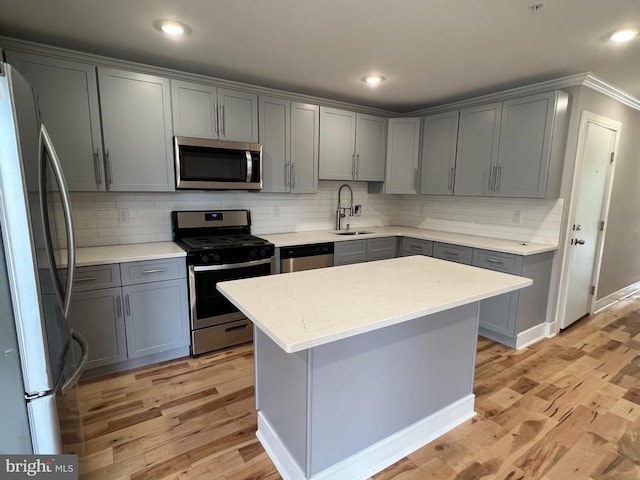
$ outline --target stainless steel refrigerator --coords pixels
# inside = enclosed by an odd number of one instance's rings
[[[82,428],[77,397],[77,381],[87,363],[87,345],[81,336],[71,330],[67,317],[71,298],[75,260],[74,240],[70,201],[61,167],[46,128],[41,122],[36,99],[30,86],[10,65],[0,63],[0,424],[0,454],[39,454],[80,453],[82,446]]]

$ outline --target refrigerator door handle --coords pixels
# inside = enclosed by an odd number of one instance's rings
[[[40,146],[40,157],[42,160],[45,149],[51,158],[51,165],[60,189],[62,204],[66,226],[67,246],[67,268],[66,289],[63,297],[60,291],[59,296],[62,301],[62,307],[65,317],[67,317],[70,306],[75,266],[75,240],[73,226],[70,195],[68,191],[61,164],[45,125],[41,123],[40,128],[39,140]],[[41,201],[46,202],[46,186],[42,177],[41,180]],[[45,239],[49,244],[47,250],[50,255],[53,253],[50,247],[50,239]],[[41,174],[44,178],[45,172],[44,163],[41,167]],[[51,260],[53,268],[55,268],[55,264],[52,257]],[[43,218],[46,212],[43,209]],[[57,287],[57,283],[53,282]]]
[[[81,351],[81,359],[76,369],[71,376],[62,386],[59,391],[64,396],[71,387],[72,389],[84,371],[88,363],[88,354],[89,350],[87,341],[79,332],[72,330],[71,338],[79,344]]]

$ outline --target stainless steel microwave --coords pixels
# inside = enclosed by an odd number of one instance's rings
[[[258,144],[215,140],[180,136],[174,136],[174,142],[176,189],[247,190],[260,190],[262,186],[262,146]]]

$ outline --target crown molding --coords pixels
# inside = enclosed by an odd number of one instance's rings
[[[588,74],[583,82],[583,85],[597,91],[610,97],[629,107],[640,110],[640,100],[625,91],[618,88],[591,74]]]

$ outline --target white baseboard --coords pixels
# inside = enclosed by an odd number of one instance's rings
[[[551,338],[557,335],[557,330],[558,332],[557,325],[557,321],[553,321],[555,322],[547,323],[545,325],[545,337],[547,338]]]
[[[258,411],[258,430],[256,435],[284,480],[365,480],[449,431],[475,415],[474,408],[474,394],[469,395],[359,452],[308,478],[296,462],[271,426],[262,414]]]
[[[517,334],[515,349],[519,350],[523,349],[547,337],[547,323],[541,323],[529,329]]]
[[[606,308],[621,300],[622,300],[633,294],[640,289],[640,282],[636,282],[632,284],[608,295],[600,299],[595,302],[595,309],[594,313],[597,313],[605,308]]]

